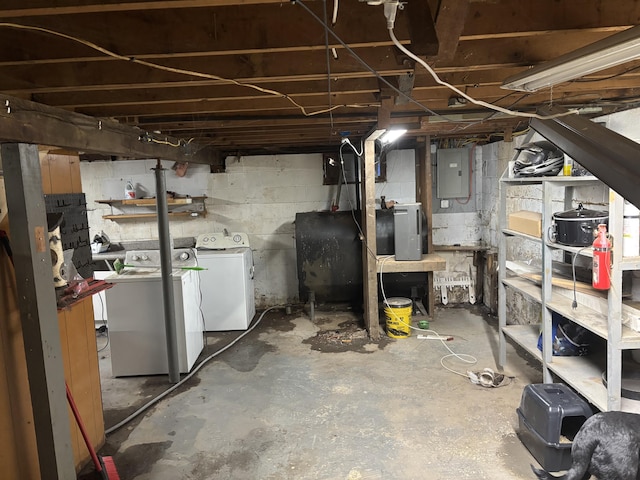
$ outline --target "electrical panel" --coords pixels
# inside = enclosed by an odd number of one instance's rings
[[[470,149],[466,148],[457,148],[455,149],[439,149],[437,152],[437,164],[436,168],[437,176],[436,194],[438,199],[459,198],[467,198],[470,193]]]

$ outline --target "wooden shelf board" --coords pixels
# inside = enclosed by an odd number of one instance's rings
[[[508,286],[518,291],[532,300],[540,304],[542,301],[541,287],[533,282],[521,277],[509,277],[504,279],[503,283]]]
[[[523,238],[534,242],[540,243],[542,242],[542,238],[531,235],[514,230],[508,229],[503,229],[502,231],[505,235]]]
[[[489,249],[487,246],[475,245],[433,245],[433,251],[455,252],[464,251],[476,252],[479,251],[486,251]]]
[[[500,182],[513,185],[524,185],[541,184],[545,182],[555,183],[561,185],[581,185],[601,184],[602,182],[597,178],[593,176],[573,177],[558,176],[552,177],[538,177],[516,178],[511,178],[504,176],[500,180]]]
[[[621,266],[622,270],[640,270],[640,257],[623,257],[623,259],[621,263]]]
[[[599,409],[603,411],[609,410],[607,403],[607,391],[602,381],[602,374],[604,370],[605,362],[598,357],[589,356],[573,357],[562,357],[554,356],[551,363],[548,364],[548,368],[576,390]],[[637,401],[622,397],[620,410],[635,413],[640,413],[640,401]]]
[[[156,206],[156,198],[137,198],[135,199],[103,199],[95,200],[96,203],[112,205],[118,204],[132,206]],[[186,197],[168,198],[167,203],[171,206],[192,204],[194,201],[203,200],[207,198],[206,196],[190,196]]]
[[[595,333],[604,339],[608,339],[608,321],[607,316],[581,304],[575,309],[572,308],[572,299],[558,295],[554,295],[551,301],[546,302],[547,307],[552,310]],[[633,349],[640,348],[640,332],[637,332],[622,324],[622,336],[619,344],[619,348],[624,349]]]
[[[602,411],[608,410],[607,403],[607,391],[602,382],[602,374],[605,362],[598,356],[580,356],[573,357],[553,356],[552,361],[547,367],[569,385],[578,391],[590,402]],[[503,333],[539,361],[542,362],[542,353],[537,347],[540,325],[508,325],[503,328]],[[622,398],[622,411],[640,413],[640,402],[628,399]]]
[[[602,380],[603,369],[593,356],[554,356],[551,362],[547,364],[547,367],[569,385],[575,389],[591,403],[600,410],[604,411],[608,410],[607,401],[607,392]]]
[[[522,262],[507,261],[506,264],[507,269],[520,277],[525,278],[538,285],[542,285],[542,274],[540,268],[532,267]],[[593,296],[606,297],[606,293],[600,290],[594,289],[591,284],[578,281],[575,284],[576,290]],[[552,284],[554,287],[558,287],[570,290],[573,290],[574,286],[574,281],[557,275],[552,277]]]
[[[446,268],[446,260],[443,258],[435,254],[423,254],[421,260],[411,261],[397,261],[395,258],[387,256],[377,256],[377,270],[379,273],[381,266],[384,273],[421,272],[427,272],[445,270]]]
[[[571,246],[561,244],[553,242],[546,242],[546,246],[553,249],[566,251],[575,254],[579,254],[588,257],[593,257],[593,250],[592,246],[581,247]]]
[[[536,324],[532,324],[528,325],[508,325],[502,328],[503,333],[541,362],[542,360],[542,352],[537,347],[538,340],[540,329],[540,325]]]
[[[103,219],[117,220],[121,220],[141,218],[156,218],[158,214],[154,213],[137,213],[133,214],[123,214],[103,215]],[[202,216],[206,216],[204,212],[190,211],[185,212],[169,212],[168,215],[170,217],[188,217],[197,218]],[[197,214],[196,216],[192,216],[193,212]]]
[[[576,310],[572,308],[572,301],[570,298],[555,294],[552,299],[546,303],[548,308],[558,313],[593,332],[603,338],[608,340],[608,322],[606,316],[586,306],[579,304]],[[509,277],[503,281],[504,284],[516,290],[537,303],[541,303],[541,288],[537,285],[523,278],[517,277]],[[619,345],[621,349],[625,349],[640,348],[640,332],[637,332],[623,324],[622,329],[622,337]]]
[[[138,206],[139,207],[147,206],[152,207],[156,206],[156,198],[150,199],[139,199],[123,200],[122,205]],[[192,198],[178,198],[176,199],[167,199],[167,206],[186,205],[192,203]]]

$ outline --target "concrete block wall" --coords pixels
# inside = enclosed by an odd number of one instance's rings
[[[323,186],[322,154],[227,157],[225,173],[211,174],[207,165],[190,165],[185,177],[177,177],[170,168],[173,162],[164,162],[167,189],[182,194],[197,196],[206,195],[207,217],[185,219],[175,218],[170,220],[170,231],[173,238],[194,237],[201,233],[218,232],[224,230],[248,232],[254,256],[256,298],[259,308],[276,304],[297,301],[298,295],[294,222],[296,213],[328,210],[336,196],[337,186]],[[141,219],[122,221],[105,220],[101,217],[112,212],[109,206],[95,203],[98,199],[123,199],[127,180],[138,184],[138,195],[155,196],[154,161],[81,162],[82,183],[87,196],[91,238],[103,230],[113,242],[149,239],[158,239],[156,219]],[[392,151],[387,158],[387,182],[376,184],[376,196],[386,195],[387,199],[403,203],[415,202],[415,157],[413,151]],[[354,185],[342,186],[340,210],[349,210],[355,203]]]
[[[296,213],[329,209],[336,195],[337,186],[322,186],[322,154],[308,155],[281,155],[226,158],[226,173],[211,174],[206,165],[190,165],[185,177],[177,177],[170,168],[173,162],[164,162],[168,190],[195,196],[206,195],[207,217],[191,219],[171,219],[170,226],[172,237],[194,237],[200,234],[225,229],[249,232],[256,268],[256,295],[259,307],[298,300],[297,287],[294,222]],[[498,142],[473,149],[473,178],[472,207],[466,205],[433,214],[434,244],[451,245],[484,245],[496,250],[498,245],[498,181],[513,156],[514,147],[523,141],[522,137],[516,137],[513,142]],[[82,183],[88,202],[91,237],[103,230],[114,242],[157,238],[156,219],[117,222],[102,219],[102,215],[110,213],[109,206],[94,203],[96,199],[122,198],[127,180],[138,184],[141,194],[155,195],[154,161],[81,162]],[[415,153],[411,150],[389,152],[387,159],[387,181],[376,185],[377,202],[382,195],[399,203],[415,203]],[[509,211],[523,209],[539,211],[540,188],[534,186],[509,196]],[[467,275],[469,258],[444,254],[450,260],[448,270],[461,275]],[[348,210],[355,198],[353,186],[343,187],[339,209]],[[607,201],[602,193],[593,191],[579,196],[591,198],[592,207]],[[627,119],[619,123],[630,125],[634,123]],[[558,210],[563,208],[558,194]]]
[[[640,132],[637,127],[638,123],[640,120],[640,109],[634,109],[601,117],[597,121],[603,121],[608,128],[640,144]]]
[[[156,219],[141,219],[117,221],[103,219],[102,216],[112,213],[110,205],[94,203],[98,199],[124,199],[125,185],[130,181],[134,184],[138,197],[155,196],[155,174],[153,170],[157,164],[157,160],[137,160],[135,161],[81,162],[80,167],[83,190],[86,196],[91,239],[103,230],[113,242],[152,239],[158,239]],[[166,189],[181,195],[202,196],[207,194],[209,167],[204,165],[190,165],[184,177],[178,177],[171,168],[173,162],[162,161],[162,165],[165,169]],[[201,224],[201,218],[183,220],[172,220],[170,226],[171,235],[175,238],[192,235],[190,228]]]
[[[386,182],[380,182],[376,183],[376,208],[379,208],[381,196],[385,196],[386,201],[394,201],[397,203],[415,203],[416,199],[415,194],[415,152],[412,150],[397,150],[389,152],[387,156],[387,169]]]

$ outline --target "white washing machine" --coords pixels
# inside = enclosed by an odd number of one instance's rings
[[[198,236],[196,244],[198,265],[206,270],[199,271],[200,276],[202,295],[202,311],[204,315],[205,331],[217,331],[246,330],[250,325],[255,314],[254,270],[252,252],[249,246],[247,233],[223,233],[206,234]]]
[[[168,361],[161,273],[160,264],[160,254],[158,250],[126,252],[125,265],[136,265],[124,269],[121,274],[114,273],[104,280],[115,285],[106,291],[112,370],[114,376],[168,374]],[[174,295],[174,310],[180,373],[186,373],[190,371],[203,348],[203,322],[200,310],[200,293],[198,271],[178,268],[196,266],[195,250],[191,249],[174,249],[172,253],[172,276]]]
[[[94,318],[95,328],[97,329],[107,324],[108,314],[107,316],[106,301],[106,290],[103,290],[98,293],[93,295],[92,298],[94,314]],[[94,271],[94,280],[103,280],[113,274],[113,271]]]

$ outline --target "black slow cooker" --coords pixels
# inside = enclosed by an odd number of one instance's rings
[[[586,210],[580,202],[577,209],[554,213],[552,217],[553,219],[553,231],[551,235],[552,239],[558,243],[570,246],[587,246],[592,245],[594,238],[594,232],[597,232],[598,224],[604,224],[608,226],[608,211]]]

